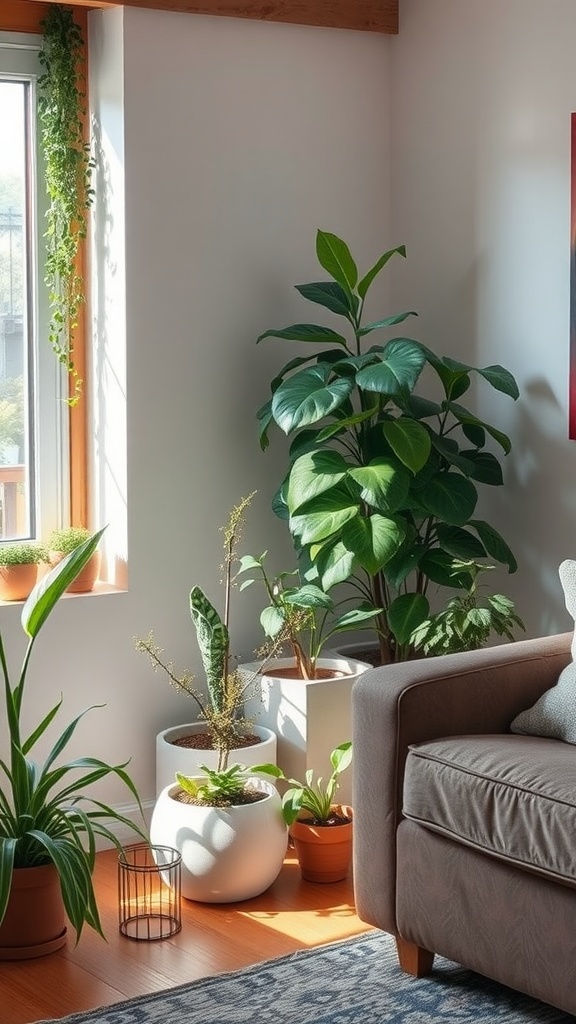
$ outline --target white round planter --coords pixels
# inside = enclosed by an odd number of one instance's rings
[[[289,777],[304,780],[306,772],[311,769],[316,777],[326,778],[330,772],[330,753],[336,746],[352,738],[351,692],[358,676],[372,667],[367,663],[352,658],[335,656],[319,658],[319,668],[339,672],[339,676],[308,681],[298,678],[282,676],[282,669],[295,665],[292,658],[276,659],[267,664],[261,678],[261,696],[252,700],[248,707],[248,714],[256,712],[260,721],[277,734],[278,750],[278,764]],[[353,765],[341,777],[337,798],[339,802],[352,804]],[[258,667],[257,663],[239,666],[245,673],[253,673]]]
[[[258,777],[251,777],[250,784],[266,794],[265,798],[255,803],[226,808],[196,806],[179,802],[171,795],[178,791],[178,785],[167,786],[157,799],[151,820],[150,839],[152,844],[176,848],[182,856],[181,891],[184,898],[201,902],[215,903],[234,902],[252,898],[266,890],[278,876],[286,854],[288,834],[281,812],[281,798],[273,784]]]
[[[174,783],[176,771],[188,776],[196,776],[200,770],[200,765],[204,764],[210,768],[217,768],[218,751],[210,750],[201,750],[175,745],[173,741],[196,732],[206,731],[205,723],[188,723],[165,729],[156,736],[156,793],[158,797],[164,788]],[[277,752],[277,736],[271,729],[258,726],[250,730],[261,738],[261,742],[250,746],[230,750],[229,764],[240,763],[249,767],[258,764],[271,763],[276,764]]]

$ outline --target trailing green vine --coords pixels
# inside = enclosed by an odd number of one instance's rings
[[[73,10],[53,3],[42,23],[43,37],[39,59],[44,71],[38,82],[39,92],[40,141],[45,161],[45,175],[49,206],[47,212],[45,282],[49,291],[50,312],[49,341],[58,359],[71,377],[74,387],[69,402],[76,405],[82,390],[82,383],[74,364],[74,335],[78,325],[79,310],[85,299],[83,278],[78,269],[78,249],[87,232],[87,211],[92,201],[91,175],[93,166],[88,144],[84,139],[85,95],[82,87],[84,55],[84,43],[81,30],[74,20]]]

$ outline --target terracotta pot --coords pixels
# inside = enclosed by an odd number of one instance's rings
[[[351,863],[353,828],[352,820],[344,824],[324,826],[309,824],[304,820],[298,820],[290,826],[290,835],[293,840],[303,878],[309,881],[325,883],[340,881],[346,878]],[[346,805],[337,805],[337,809],[344,815],[352,819],[352,809]]]
[[[82,570],[72,583],[67,587],[67,592],[74,593],[83,593],[92,591],[99,574],[101,561],[101,554],[99,550],[95,550]],[[57,565],[65,556],[61,551],[49,550],[49,559],[51,566]]]
[[[11,891],[5,916],[0,927],[0,960],[19,960],[35,958],[51,953],[62,947],[66,941],[66,921],[58,874],[53,864],[43,866],[14,869]]]
[[[23,564],[0,565],[0,599],[8,601],[22,600],[28,597],[37,580],[39,566],[35,563],[25,563]]]

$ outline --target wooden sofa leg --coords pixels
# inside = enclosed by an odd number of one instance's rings
[[[396,936],[396,945],[399,964],[402,970],[407,973],[416,977],[421,977],[431,972],[434,958],[434,953]]]

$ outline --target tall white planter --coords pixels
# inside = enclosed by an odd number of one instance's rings
[[[206,723],[188,723],[162,730],[156,737],[156,793],[158,797],[164,788],[174,783],[176,771],[188,776],[194,776],[199,773],[201,764],[205,764],[208,768],[217,768],[218,753],[214,750],[203,750],[175,745],[173,741],[196,732],[206,731]],[[240,763],[249,767],[256,764],[269,763],[276,764],[277,752],[277,737],[271,729],[258,726],[250,730],[261,738],[261,742],[250,746],[230,750],[229,764]]]
[[[250,777],[250,784],[267,795],[258,802],[226,808],[196,806],[179,802],[173,798],[179,787],[175,785],[167,786],[157,799],[151,820],[150,839],[152,844],[176,848],[182,856],[181,891],[185,899],[213,903],[236,902],[254,897],[265,891],[276,879],[281,869],[287,849],[288,832],[282,817],[280,795],[272,783],[257,777]]]
[[[341,673],[338,677],[311,681],[282,677],[281,669],[295,665],[292,658],[277,659],[266,665],[266,670],[261,676],[261,699],[255,698],[250,702],[248,713],[257,712],[259,721],[277,734],[277,762],[286,775],[303,781],[307,770],[312,769],[316,777],[326,778],[331,772],[329,757],[334,747],[352,738],[351,705],[351,692],[356,679],[371,666],[366,663],[347,658],[328,657],[318,659],[319,668],[334,670]],[[341,778],[337,796],[338,802],[350,804],[352,799],[353,764]],[[240,667],[248,673],[258,671],[258,663],[251,663]]]

